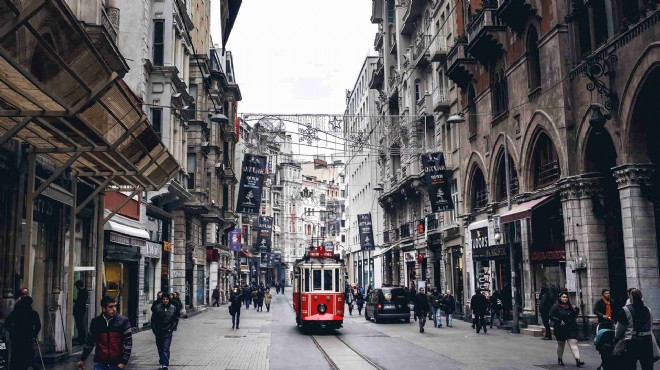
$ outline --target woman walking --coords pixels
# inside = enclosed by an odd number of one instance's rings
[[[558,365],[564,366],[563,359],[564,348],[567,341],[571,352],[575,358],[577,367],[582,367],[585,363],[581,361],[577,342],[578,332],[577,317],[580,310],[575,306],[571,305],[568,294],[566,293],[561,293],[558,302],[554,305],[550,311],[550,317],[554,323],[554,331],[557,342],[557,347]]]
[[[627,342],[621,364],[623,369],[637,369],[637,362],[640,363],[642,370],[652,370],[654,359],[654,349],[657,353],[657,344],[653,339],[652,326],[653,318],[648,307],[644,305],[642,298],[642,292],[637,289],[630,292],[630,297],[631,303],[627,305],[620,311],[615,332],[615,342],[621,340]]]
[[[352,312],[354,307],[355,301],[354,296],[354,292],[353,288],[350,288],[346,295],[346,302],[348,306],[349,313],[352,317]]]
[[[355,299],[357,306],[358,310],[358,314],[361,316],[362,315],[361,313],[364,303],[364,296],[362,292],[358,290],[357,294],[355,295]]]
[[[272,302],[272,294],[271,294],[269,289],[267,290],[266,291],[264,297],[265,304],[268,312],[270,311],[270,306]]]

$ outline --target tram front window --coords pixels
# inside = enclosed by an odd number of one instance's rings
[[[323,270],[324,279],[323,280],[323,290],[327,291],[331,291],[333,290],[333,286],[332,284],[333,280],[332,276],[334,271],[330,270]]]
[[[313,289],[314,291],[319,290],[321,290],[322,286],[322,270],[313,270]]]

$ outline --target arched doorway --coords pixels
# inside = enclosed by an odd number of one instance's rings
[[[617,156],[615,148],[610,136],[604,129],[594,129],[590,133],[587,141],[585,155],[585,172],[600,174],[603,193],[602,200],[596,196],[593,200],[593,212],[604,224],[607,249],[607,255],[610,290],[612,298],[621,305],[627,298],[627,288],[626,269],[620,198],[615,179],[612,170],[617,164],[616,160]]]
[[[656,142],[660,135],[660,105],[656,103],[657,97],[660,93],[660,66],[656,66],[648,75],[637,95],[636,100],[632,109],[630,137],[627,143],[630,157],[629,163],[641,163],[650,162],[652,169],[651,182],[650,186],[642,185],[641,190],[644,200],[653,202],[654,209],[657,258],[660,260],[660,249],[658,245],[660,238],[660,145]]]

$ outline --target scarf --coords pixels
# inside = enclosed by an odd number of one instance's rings
[[[605,312],[605,316],[610,317],[611,319],[612,315],[611,301],[603,298],[602,299],[606,307]]]

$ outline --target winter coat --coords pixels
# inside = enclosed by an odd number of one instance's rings
[[[272,294],[270,292],[266,292],[264,296],[264,301],[266,305],[270,305],[272,302]]]
[[[578,332],[577,317],[579,313],[579,309],[570,305],[566,306],[563,306],[557,303],[551,309],[549,314],[554,324],[554,334],[557,340],[562,341],[569,339],[578,339]]]
[[[455,306],[455,298],[451,295],[447,294],[443,299],[444,309],[445,314],[451,314],[454,312]]]
[[[487,312],[489,304],[486,296],[480,293],[477,293],[472,296],[470,303],[470,307],[474,314],[485,315]]]
[[[171,336],[175,328],[177,319],[178,319],[176,307],[172,304],[164,305],[166,304],[162,304],[157,306],[153,313],[151,323],[152,328],[152,332],[157,336],[163,337],[167,337]]]
[[[82,289],[78,289],[77,297],[74,301],[73,310],[73,316],[75,317],[84,316],[87,310],[87,305],[89,297],[89,292],[84,288]]]
[[[355,301],[358,307],[359,308],[361,309],[364,304],[364,297],[362,293],[363,292],[358,292],[355,296]]]
[[[596,301],[594,305],[593,312],[598,318],[598,323],[606,322],[610,322],[614,319],[615,315],[615,305],[614,300],[610,299],[610,306],[612,311],[611,316],[611,321],[604,317],[606,314],[606,305],[602,297]]]
[[[414,302],[414,311],[416,316],[420,317],[424,317],[428,313],[430,305],[429,302],[428,296],[424,293],[419,292],[415,297]]]
[[[132,332],[129,320],[125,316],[118,315],[108,320],[103,313],[93,319],[90,324],[89,334],[86,338],[86,340],[80,360],[85,361],[96,346],[93,362],[110,365],[127,364],[131,355],[132,345]]]
[[[540,311],[541,315],[548,315],[554,304],[554,300],[552,296],[552,293],[548,291],[548,292],[544,293],[540,298],[541,302],[540,303]]]
[[[243,293],[238,293],[232,292],[229,299],[231,306],[233,311],[236,312],[240,311],[244,298],[244,297]]]
[[[213,290],[212,294],[212,298],[216,300],[218,300],[220,296],[219,288],[218,290],[217,288]]]
[[[32,307],[32,299],[28,297],[23,297],[15,304],[14,308],[5,321],[4,325],[10,334],[10,338],[13,343],[28,344],[32,343],[33,338],[37,338],[38,334],[41,329],[41,324],[39,315]]]
[[[429,297],[431,307],[435,308],[436,309],[442,308],[443,304],[443,298],[441,294],[439,293],[432,293]]]

